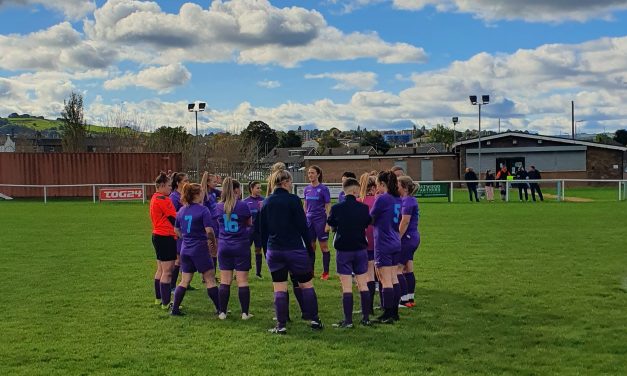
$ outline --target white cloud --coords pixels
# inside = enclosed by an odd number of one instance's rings
[[[48,116],[52,118],[58,117],[63,107],[63,99],[67,97],[71,91],[76,89],[68,75],[64,74],[48,72],[41,73],[28,73],[17,76],[4,78],[0,77],[0,116],[6,116],[12,112],[25,113]]]
[[[377,77],[376,73],[370,72],[360,72],[338,73],[306,74],[305,79],[324,79],[326,78],[336,80],[338,83],[332,88],[336,90],[352,90],[356,89],[361,90],[372,90],[377,84]]]
[[[41,5],[47,8],[64,13],[67,18],[74,19],[79,19],[91,13],[96,9],[96,3],[92,0],[62,0],[58,1],[44,0],[0,0],[0,7],[14,5],[24,6],[33,5]]]
[[[389,43],[384,41],[375,33],[354,33],[346,34],[335,28],[328,26],[324,18],[319,12],[298,7],[278,8],[266,0],[235,0],[227,2],[215,1],[206,10],[195,4],[185,3],[177,14],[164,13],[157,3],[126,0],[110,0],[94,12],[94,20],[85,20],[84,27],[87,36],[92,40],[118,46],[124,58],[145,63],[171,64],[184,61],[211,62],[235,60],[243,64],[276,64],[291,67],[307,60],[351,60],[361,58],[373,58],[382,63],[418,63],[427,60],[423,49],[404,43]]]
[[[118,57],[115,50],[97,42],[83,40],[81,34],[72,28],[70,22],[63,22],[47,29],[24,35],[0,35],[0,50],[10,52],[0,54],[0,68],[8,70],[41,70],[64,71],[83,71],[91,69],[102,69],[107,67],[115,61]]]
[[[627,0],[573,0],[563,1],[529,0],[522,1],[516,0],[393,0],[394,6],[399,9],[414,10],[420,10],[431,5],[441,12],[453,11],[472,14],[481,19],[489,21],[504,20],[524,20],[530,22],[558,22],[571,20],[583,22],[592,19],[608,19],[615,12],[627,9]]]
[[[186,84],[191,79],[191,74],[182,64],[171,64],[171,65],[156,67],[150,67],[143,70],[138,73],[128,73],[122,76],[113,78],[104,83],[104,88],[108,90],[119,90],[131,86],[136,86],[143,87],[158,91],[160,93],[166,93],[171,91],[175,88]]]
[[[274,89],[280,87],[281,85],[282,84],[278,81],[268,80],[264,80],[257,82],[257,86],[270,89]]]

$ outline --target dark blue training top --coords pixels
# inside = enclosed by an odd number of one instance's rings
[[[257,221],[259,224],[262,241],[262,245],[268,250],[279,251],[298,250],[307,249],[311,252],[311,248],[305,214],[299,197],[282,188],[276,188],[273,193],[265,201],[260,212],[259,212]]]
[[[366,250],[368,247],[366,235],[366,228],[371,224],[371,219],[368,206],[362,203],[356,201],[355,195],[346,195],[344,201],[334,205],[331,209],[327,222],[332,227],[335,229],[336,233],[333,244],[336,251],[355,251]]]

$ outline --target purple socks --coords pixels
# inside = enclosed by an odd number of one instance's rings
[[[400,296],[399,298],[402,303],[406,300],[402,299],[408,294],[408,287],[404,274],[397,274],[397,277],[399,281],[400,291]]]
[[[365,321],[369,321],[369,316],[371,312],[372,308],[372,304],[371,297],[372,295],[370,291],[360,291],[361,307],[362,315],[362,319]]]
[[[230,285],[222,284],[220,284],[219,289],[219,312],[224,313],[226,314],[227,312],[228,303],[230,295]]]
[[[262,258],[262,254],[260,252],[259,254],[255,254],[256,271],[256,275],[261,277]]]
[[[398,283],[394,284],[393,283],[394,297],[394,307],[397,308],[400,302],[401,292],[400,284]]]
[[[165,306],[166,306],[170,303],[171,297],[171,284],[169,283],[160,283],[161,304]]]
[[[328,252],[322,252],[323,260],[323,272],[325,273],[329,273],[330,259],[330,252],[326,251]]]
[[[215,307],[216,312],[219,312],[219,295],[218,288],[219,287],[215,286],[211,288],[207,288],[207,294],[213,303]]]
[[[161,299],[160,281],[159,279],[154,279],[154,283],[155,299]]]
[[[176,314],[180,313],[179,307],[182,302],[185,295],[187,289],[186,288],[181,286],[177,286],[175,290],[174,296],[174,300],[172,309],[172,313]]]
[[[287,291],[278,291],[274,293],[274,298],[275,308],[277,320],[277,325],[279,328],[283,328],[286,326],[288,311]]]
[[[303,296],[303,301],[306,308],[307,315],[307,319],[314,321],[319,321],[318,312],[318,306],[317,297],[314,288],[301,288]]]
[[[343,293],[342,304],[343,304],[344,318],[345,323],[352,323],[352,319],[353,299],[353,294],[351,293]]]
[[[293,287],[293,291],[294,295],[296,298],[299,306],[301,310],[301,315],[303,319],[309,319],[309,317],[307,317],[307,313],[303,300],[303,294],[302,290],[299,286],[297,282]]]
[[[176,287],[179,274],[180,270],[180,266],[176,266],[175,264],[175,266],[172,273],[171,282],[171,290],[174,290]]]
[[[367,283],[368,289],[370,296],[370,300],[369,298],[370,304],[370,313],[373,314],[374,314],[374,308],[373,303],[374,305],[374,299],[376,292],[375,282],[374,281],[370,281],[368,282]],[[363,296],[362,298],[362,303],[363,301]]]
[[[250,290],[248,286],[244,286],[246,287],[239,287],[238,290],[238,294],[242,313],[248,314],[249,312],[250,298]]]
[[[408,292],[406,292],[410,295],[410,299],[413,299],[414,297],[416,283],[415,276],[413,272],[408,272],[410,273],[404,273],[405,278],[407,283]]]
[[[395,303],[394,296],[395,298],[394,289],[392,288],[380,288],[381,291],[382,289],[382,296],[383,298],[382,303],[385,310],[391,310],[394,306],[394,301]]]

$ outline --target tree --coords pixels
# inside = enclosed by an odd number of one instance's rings
[[[595,135],[594,141],[599,143],[608,144],[613,144],[614,142],[613,138],[606,134],[602,133],[600,134]]]
[[[164,127],[157,128],[149,137],[150,150],[157,152],[182,152],[189,145],[191,138],[184,127],[172,127],[162,126]]]
[[[325,131],[322,133],[322,137],[318,140],[319,144],[319,151],[322,152],[326,149],[329,148],[334,148],[339,147],[342,145],[341,144],[338,140],[333,134],[333,133],[330,129],[329,131]]]
[[[241,132],[241,138],[244,143],[255,145],[257,150],[256,154],[258,158],[265,156],[266,152],[274,148],[279,142],[278,136],[275,130],[271,129],[270,126],[262,121],[251,121],[246,129]]]
[[[279,140],[278,147],[284,147],[282,148],[291,147],[300,147],[302,144],[302,140],[301,136],[296,133],[295,131],[291,130],[286,133],[281,132],[279,136]]]
[[[627,145],[627,130],[623,129],[616,131],[613,138],[614,140],[622,145]]]
[[[369,131],[369,132],[364,129],[363,137],[360,144],[363,146],[374,146],[377,152],[385,154],[391,147],[384,139],[382,135],[377,131]]]
[[[454,140],[454,132],[452,128],[448,128],[441,124],[437,124],[435,128],[431,129],[428,134],[429,142],[438,143],[444,143],[447,147],[447,148],[451,146]]]
[[[62,142],[64,151],[69,152],[76,152],[85,151],[85,146],[86,126],[84,118],[83,105],[83,96],[79,93],[72,92],[67,100],[64,100],[64,108],[61,113],[62,121],[61,129],[63,133],[63,137]]]

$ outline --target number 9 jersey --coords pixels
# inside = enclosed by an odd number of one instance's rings
[[[248,222],[252,215],[248,205],[241,200],[237,200],[231,214],[226,214],[224,207],[224,202],[221,202],[217,205],[215,213],[219,223],[219,248],[227,247],[228,249],[240,248],[246,249],[250,253],[250,233],[248,227]]]

